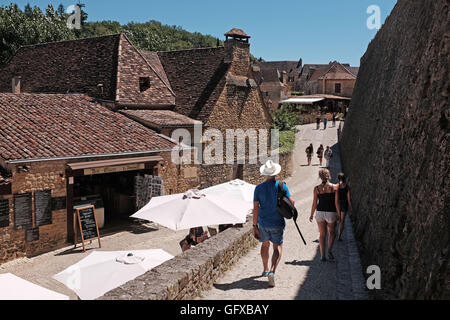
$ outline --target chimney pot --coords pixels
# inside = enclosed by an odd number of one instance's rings
[[[16,76],[12,78],[12,93],[16,94],[20,94],[21,92],[21,78],[20,76]]]

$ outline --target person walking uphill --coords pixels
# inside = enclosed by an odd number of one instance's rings
[[[281,166],[269,159],[265,165],[261,166],[260,171],[261,175],[267,176],[266,181],[260,184],[255,188],[254,195],[253,224],[253,234],[261,243],[261,255],[263,266],[263,271],[262,276],[267,276],[270,288],[275,286],[275,272],[281,258],[282,252],[283,236],[286,224],[282,215],[278,212],[277,205],[278,183],[275,177],[281,170]],[[268,265],[269,259],[269,255],[270,243],[274,244],[270,270]],[[295,203],[285,183],[283,188],[286,193],[286,195],[293,204]]]
[[[311,223],[316,212],[315,220],[316,219],[318,226],[320,235],[319,240],[321,257],[321,261],[326,261],[325,254],[325,244],[327,229],[329,234],[328,241],[328,257],[332,262],[334,259],[332,252],[335,236],[336,222],[339,222],[339,217],[338,213],[340,211],[337,186],[330,183],[330,179],[331,179],[329,170],[325,169],[321,169],[319,172],[319,176],[322,181],[322,183],[314,188],[314,197],[309,220]]]

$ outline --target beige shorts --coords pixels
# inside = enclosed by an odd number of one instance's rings
[[[315,218],[317,222],[321,222],[325,221],[328,223],[332,223],[336,222],[337,218],[337,213],[335,212],[317,211],[316,210],[316,214]]]

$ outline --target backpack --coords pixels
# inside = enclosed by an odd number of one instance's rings
[[[279,212],[284,218],[288,219],[292,219],[296,220],[298,216],[298,213],[296,208],[286,196],[286,192],[283,188],[284,186],[284,182],[279,182],[278,184],[277,197],[277,208]]]
[[[283,188],[285,183],[283,182],[279,182],[278,184],[277,195],[277,208],[280,215],[287,219],[293,219],[293,220],[298,231],[302,239],[304,244],[306,245],[306,242],[298,226],[296,221],[298,217],[298,211],[286,195],[286,191]]]

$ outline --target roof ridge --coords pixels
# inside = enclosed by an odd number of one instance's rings
[[[223,46],[220,46],[216,47],[211,47],[193,48],[188,49],[174,50],[160,51],[156,51],[156,53],[165,53],[180,52],[189,51],[198,50],[215,49],[221,49],[225,47]],[[150,50],[145,50],[148,51]]]
[[[57,41],[47,42],[39,43],[35,44],[23,45],[19,47],[21,48],[26,48],[52,44],[61,43],[73,42],[86,40],[93,39],[105,38],[107,37],[120,36],[123,32],[119,33],[118,33],[107,35],[105,35],[93,37],[89,37],[77,39],[69,39]]]

